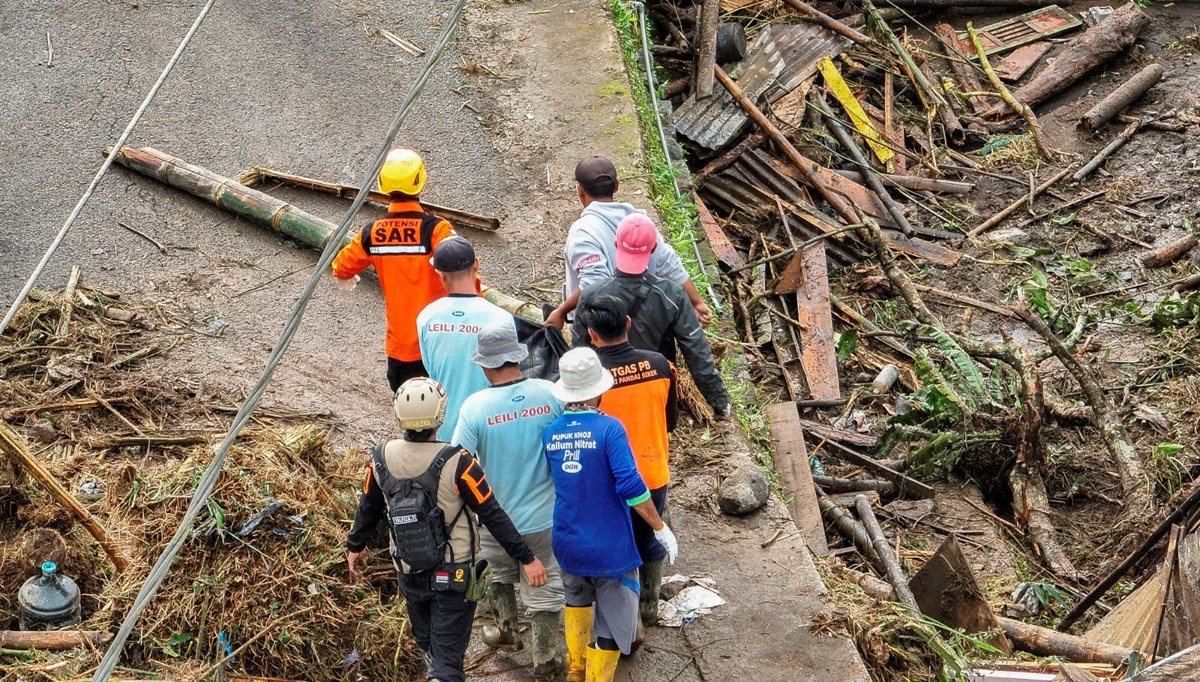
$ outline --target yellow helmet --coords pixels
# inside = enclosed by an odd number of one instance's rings
[[[419,195],[424,187],[426,176],[423,160],[416,152],[405,149],[396,149],[389,152],[384,164],[379,173],[379,190],[386,195],[396,191],[411,195]]]

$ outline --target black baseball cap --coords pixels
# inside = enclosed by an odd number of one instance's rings
[[[457,235],[445,239],[438,244],[430,261],[431,265],[440,272],[450,273],[462,271],[471,267],[476,261],[476,254],[472,244],[465,238]]]
[[[575,169],[575,179],[588,195],[595,197],[605,197],[610,196],[614,193],[617,183],[617,171],[613,163],[603,156],[594,155],[583,159],[577,165]]]

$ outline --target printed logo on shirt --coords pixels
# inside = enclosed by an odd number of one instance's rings
[[[488,426],[494,426],[515,421],[522,419],[552,415],[552,410],[550,405],[543,404],[541,405],[529,406],[498,414],[488,416],[486,422]],[[522,401],[525,396],[518,396]],[[517,397],[512,400],[517,403]]]
[[[577,266],[577,270],[581,271],[585,268],[589,266],[603,262],[603,256],[600,254],[590,254],[582,259]]]
[[[456,317],[461,317],[465,315],[465,312],[460,310],[456,310],[451,312],[451,314]]]
[[[520,402],[525,400],[527,396],[521,395],[517,395],[512,398],[512,402]]]
[[[561,469],[566,473],[574,474],[582,472],[582,464],[578,461],[564,461],[561,466]]]
[[[429,249],[421,243],[420,236],[422,220],[415,218],[392,218],[377,221],[371,233],[371,242],[368,250],[372,255],[395,254],[421,254],[428,253]]]
[[[614,376],[616,386],[630,383],[634,383],[642,379],[653,378],[657,377],[657,373],[649,361],[643,360],[612,368],[608,371]]]
[[[426,331],[430,333],[443,333],[466,334],[477,336],[484,328],[480,325],[461,323],[453,323],[431,322],[426,325]]]

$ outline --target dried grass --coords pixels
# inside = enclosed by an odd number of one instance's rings
[[[228,671],[290,680],[407,679],[419,664],[401,600],[383,604],[374,584],[349,579],[342,547],[355,504],[355,482],[362,476],[363,454],[352,451],[335,452],[326,440],[329,426],[318,418],[289,416],[277,409],[234,445],[209,503],[154,601],[148,606],[125,649],[123,663],[138,671],[184,680],[208,678],[224,653],[217,637],[223,631],[234,649],[246,645]],[[200,403],[187,388],[158,376],[138,358],[113,368],[113,360],[163,343],[165,317],[144,326],[106,317],[93,292],[81,291],[75,303],[68,334],[54,335],[67,303],[50,295],[25,306],[0,344],[7,376],[0,386],[6,419],[34,445],[35,452],[68,490],[78,491],[84,483],[99,484],[105,493],[88,507],[132,559],[133,569],[117,577],[96,544],[31,483],[0,473],[0,503],[17,512],[0,517],[0,627],[10,627],[17,616],[14,596],[21,582],[51,553],[81,585],[86,629],[115,631],[153,563],[178,525],[201,473],[212,458],[212,441],[189,446],[104,447],[103,437],[133,434],[129,426],[148,434],[211,432],[227,423],[212,398]],[[0,678],[70,679],[93,671],[101,652],[77,651],[57,653],[0,654]],[[276,499],[283,505],[244,538],[236,537],[243,525]],[[381,560],[371,575],[379,585],[395,581],[389,562]],[[102,397],[114,410],[92,402],[90,406],[47,410],[45,406]],[[126,305],[124,311],[149,317],[153,311]]]

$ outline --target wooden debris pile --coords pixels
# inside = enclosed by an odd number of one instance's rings
[[[1135,635],[1073,637],[1049,629],[1073,601],[1086,610],[1085,587],[1128,556],[1144,570],[1160,558],[1165,531],[1135,550],[1166,509],[1183,508],[1172,520],[1187,532],[1195,528],[1193,507],[1176,504],[1199,470],[1171,459],[1171,485],[1160,486],[1162,462],[1106,383],[1111,371],[1085,354],[1116,309],[1141,321],[1157,310],[1159,328],[1193,325],[1200,310],[1187,292],[1200,284],[1200,274],[1156,285],[1175,287],[1174,298],[1124,302],[1125,286],[1106,286],[1086,257],[1072,258],[1055,243],[1035,249],[1028,233],[1063,219],[1070,230],[1101,238],[1101,254],[1131,243],[1143,268],[1173,267],[1198,244],[1191,231],[1152,247],[1137,227],[1074,221],[1080,212],[1103,205],[1114,215],[1150,219],[1137,205],[1171,196],[1136,190],[1101,168],[1143,130],[1180,134],[1196,122],[1190,111],[1128,113],[1170,70],[1143,60],[1119,86],[1092,93],[1071,89],[1113,63],[1125,66],[1155,12],[1130,2],[1108,12],[1019,0],[927,0],[811,6],[802,1],[652,0],[647,7],[662,42],[651,47],[674,109],[670,122],[685,153],[700,224],[724,277],[776,442],[773,465],[809,549],[890,579],[870,595],[901,603],[914,624],[906,633],[947,670],[964,671],[961,652],[1010,661],[1013,650],[1109,666],[1086,674],[1117,674],[1137,651],[1164,656],[1200,639],[1186,624],[1191,590],[1142,586],[1138,602],[1158,609],[1137,611]],[[944,521],[945,479],[970,481],[983,497],[970,514],[1028,556],[1040,580],[1024,579],[1056,606],[1034,614],[1007,607],[1016,575],[1002,592],[978,581],[963,554],[989,548],[975,529]],[[880,655],[869,628],[858,641],[881,679],[924,679],[929,658]],[[1062,152],[1061,126],[1044,126],[1038,114],[1073,97],[1087,100],[1070,146],[1099,143],[1089,157]],[[939,538],[938,551],[896,552],[874,515],[882,509],[884,522]],[[1108,531],[1092,523],[1090,541],[1052,505],[1065,499],[1094,501]],[[1087,450],[1069,486],[1060,453]],[[1028,268],[1007,285],[987,264]],[[891,505],[926,503],[925,513],[906,518]],[[932,618],[958,634],[924,628]]]
[[[176,529],[237,403],[235,395],[199,395],[165,362],[148,362],[156,354],[169,354],[173,334],[187,333],[174,316],[79,282],[76,272],[67,291],[34,295],[0,339],[0,406],[0,666],[0,679],[76,679],[89,676],[144,581],[147,572]],[[125,664],[170,679],[260,679],[323,680],[347,676],[368,679],[404,679],[420,666],[400,601],[383,602],[375,585],[394,586],[394,572],[381,562],[365,582],[348,577],[343,546],[363,468],[363,452],[336,451],[325,441],[330,425],[324,416],[264,407],[231,451],[219,483],[172,570],[126,645]],[[62,633],[57,639],[18,637],[16,591],[43,561],[56,561],[84,592],[82,634]],[[117,550],[111,554],[97,539],[109,540]],[[98,526],[86,529],[81,514]]]

